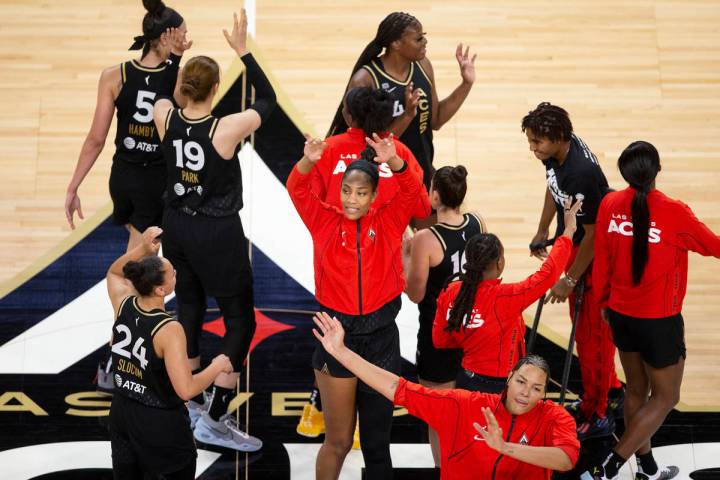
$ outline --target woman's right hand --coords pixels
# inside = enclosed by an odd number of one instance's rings
[[[229,374],[233,372],[233,366],[228,356],[224,354],[219,354],[213,359],[211,363],[215,365],[218,365],[222,373]]]
[[[571,239],[573,238],[573,236],[577,229],[577,222],[576,215],[580,210],[582,206],[582,202],[583,201],[579,200],[572,204],[572,199],[568,199],[565,203],[564,208],[564,224],[565,228],[563,234]]]
[[[79,196],[77,195],[77,191],[68,191],[66,195],[65,206],[65,210],[66,218],[70,226],[74,231],[75,227],[74,220],[74,215],[75,211],[77,211],[79,219],[84,219],[84,217]]]
[[[168,44],[172,53],[178,56],[182,56],[184,52],[192,47],[193,41],[186,38],[186,32],[182,32],[179,28],[168,28],[164,34],[164,38]]]
[[[320,341],[327,352],[335,357],[339,353],[341,349],[345,348],[344,341],[344,330],[341,324],[336,318],[332,317],[325,312],[317,312],[313,320],[322,333],[319,333],[317,329],[313,329],[313,333],[316,337]]]
[[[303,152],[305,158],[307,158],[313,165],[321,158],[322,154],[327,147],[327,143],[321,139],[315,138],[306,133],[304,135],[306,139]]]

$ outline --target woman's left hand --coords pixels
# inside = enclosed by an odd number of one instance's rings
[[[477,423],[473,423],[474,428],[475,428],[485,441],[488,446],[489,447],[501,453],[505,445],[502,428],[500,428],[494,415],[490,409],[486,407],[482,407],[481,410],[485,417],[487,425],[487,427],[482,427]]]
[[[393,171],[402,168],[403,162],[397,155],[394,141],[394,137],[392,133],[387,138],[381,138],[375,133],[373,133],[373,139],[365,137],[366,142],[375,150],[376,154],[374,161],[379,164],[387,163]]]
[[[472,84],[475,80],[475,67],[474,63],[478,54],[474,54],[471,59],[469,56],[469,46],[467,46],[463,53],[463,44],[459,43],[456,49],[456,58],[458,62],[462,79],[464,83]]]
[[[192,47],[193,42],[186,39],[186,32],[182,32],[179,28],[168,28],[164,35],[172,53],[178,56],[182,56],[184,52]]]
[[[329,354],[336,356],[341,349],[345,347],[344,342],[344,330],[341,324],[336,318],[332,317],[325,312],[317,312],[313,319],[315,324],[322,333],[319,333],[317,329],[313,329],[313,333],[318,339]]]

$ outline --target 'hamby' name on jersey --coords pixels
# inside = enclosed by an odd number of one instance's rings
[[[631,237],[633,236],[633,226],[632,219],[630,216],[622,214],[611,214],[611,218],[608,225],[608,233],[617,233],[624,236]],[[651,221],[648,233],[648,243],[660,243],[662,230],[656,227],[656,223]]]
[[[360,159],[360,155],[353,153],[351,154],[341,154],[339,159],[333,170],[333,175],[343,174],[347,170],[347,166],[353,162]],[[387,163],[381,163],[378,168],[379,176],[383,178],[389,178],[393,176],[392,171]]]

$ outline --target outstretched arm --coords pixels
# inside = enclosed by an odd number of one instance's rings
[[[389,400],[393,402],[400,378],[396,375],[370,363],[349,349],[344,344],[344,330],[339,321],[324,312],[317,312],[313,320],[319,329],[313,329],[314,334],[322,344],[325,350],[362,381]]]
[[[128,261],[137,261],[147,256],[157,255],[160,247],[160,242],[158,238],[162,233],[162,229],[153,226],[148,228],[143,232],[140,244],[116,260],[110,267],[107,273],[106,277],[108,293],[116,316],[122,300],[128,296],[137,293],[130,282],[124,277],[123,268]]]
[[[65,210],[66,218],[71,228],[75,229],[74,216],[76,211],[80,219],[84,219],[78,191],[80,185],[93,166],[103,149],[115,109],[114,101],[121,82],[121,74],[119,65],[103,71],[99,80],[96,106],[92,124],[81,149],[75,170],[67,188],[65,204]]]
[[[232,159],[237,146],[246,137],[259,128],[263,121],[267,120],[276,104],[276,95],[269,81],[247,48],[247,18],[245,9],[241,9],[240,20],[235,13],[232,32],[222,31],[229,45],[242,60],[246,68],[245,72],[250,84],[255,88],[255,101],[247,110],[222,117],[218,124],[217,131],[213,139],[213,144],[224,159]]]

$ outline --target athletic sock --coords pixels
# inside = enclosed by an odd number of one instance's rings
[[[607,458],[603,464],[603,468],[605,473],[605,476],[610,479],[618,475],[620,469],[627,460],[620,456],[613,450]]]
[[[638,465],[642,472],[646,474],[651,476],[657,473],[658,467],[651,451],[645,454],[636,454]]]
[[[315,406],[318,411],[322,413],[322,405],[320,393],[318,388],[317,387],[313,387],[310,398],[310,403]]]
[[[234,389],[229,389],[215,385],[213,389],[213,396],[210,407],[208,412],[210,417],[215,421],[219,421],[220,417],[227,413],[229,403],[234,395]]]
[[[205,404],[204,403],[204,394],[203,396],[204,391],[201,391],[198,395],[194,396],[191,400],[201,405]],[[200,372],[201,370],[199,367],[198,369],[192,370],[192,375],[194,375]]]

